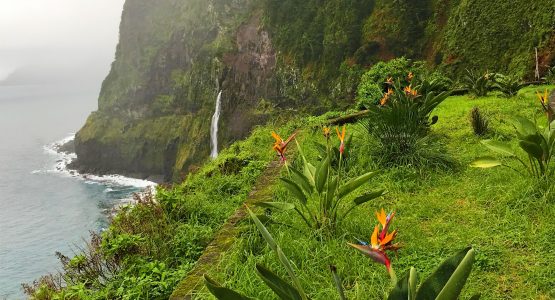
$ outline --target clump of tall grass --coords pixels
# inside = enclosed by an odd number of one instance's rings
[[[473,129],[474,134],[478,136],[482,136],[486,135],[489,131],[489,121],[485,115],[480,111],[478,107],[475,107],[471,110],[470,115],[470,122]]]

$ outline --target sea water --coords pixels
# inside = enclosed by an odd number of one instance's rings
[[[74,154],[56,152],[61,143],[71,140],[73,135],[85,121],[88,114],[96,109],[97,87],[29,86],[0,86],[0,299],[24,299],[20,283],[29,283],[43,275],[57,271],[61,268],[54,252],[59,251],[68,256],[89,237],[89,231],[100,231],[107,227],[108,215],[112,208],[131,198],[133,193],[140,191],[154,183],[117,176],[100,177],[73,173],[65,169],[65,165],[74,158]]]

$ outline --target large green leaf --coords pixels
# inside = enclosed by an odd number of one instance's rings
[[[349,181],[341,186],[340,187],[338,191],[338,198],[340,199],[344,197],[354,191],[372,178],[377,175],[377,172],[369,172],[367,173],[362,175]]]
[[[246,208],[250,216],[253,220],[256,226],[272,250],[276,251],[278,247],[276,243],[271,235],[268,231],[267,229],[253,212],[247,207],[248,208]]]
[[[519,143],[520,147],[530,155],[535,158],[541,161],[543,157],[543,150],[541,146],[533,142],[526,140],[521,140]]]
[[[329,209],[330,208],[333,206],[334,206],[334,201],[335,193],[337,186],[338,182],[338,178],[336,177],[335,176],[328,184],[328,186],[326,194],[326,203],[325,207]]]
[[[259,203],[255,203],[254,205],[265,208],[275,208],[281,210],[291,210],[295,209],[295,205],[291,203],[281,202],[257,202]]]
[[[435,300],[446,300],[457,299],[461,292],[471,272],[474,261],[474,251],[471,247],[466,254],[463,259],[458,265],[456,269],[451,276]]]
[[[278,257],[279,260],[282,265],[286,270],[291,280],[293,281],[294,285],[301,296],[302,299],[307,299],[307,297],[303,289],[297,276],[296,276],[290,261],[289,260],[285,255],[279,246],[278,246],[276,250]]]
[[[421,285],[417,292],[416,299],[421,300],[433,299],[440,300],[448,300],[457,299],[464,286],[471,271],[474,260],[474,250],[470,247],[468,247],[443,262]]]
[[[270,270],[261,265],[257,264],[256,269],[258,274],[268,287],[282,299],[287,300],[301,300],[302,298],[300,294],[297,289],[274,273]]]
[[[299,185],[304,191],[307,195],[308,195],[312,194],[313,190],[313,185],[311,185],[310,180],[302,173],[298,170],[294,168],[288,168],[291,172],[291,179]]]
[[[411,267],[400,280],[398,280],[393,289],[388,296],[388,300],[414,300],[415,298],[418,279],[417,281],[417,273],[415,269]]]
[[[300,145],[296,139],[295,140],[296,144],[300,155],[303,161],[303,172],[306,177],[313,186],[315,183],[314,179],[315,167],[308,162]]]
[[[494,158],[490,157],[484,157],[474,160],[470,165],[471,167],[478,168],[490,168],[500,166],[502,165],[502,162]]]
[[[326,157],[319,165],[316,170],[315,179],[315,186],[318,193],[321,194],[326,183],[328,179],[328,176],[330,164],[330,158]]]
[[[356,205],[360,205],[365,203],[369,201],[384,195],[385,194],[385,190],[376,190],[378,191],[374,191],[366,193],[360,196],[355,198],[353,201]]]
[[[299,185],[289,179],[285,178],[279,178],[282,182],[283,186],[285,186],[290,193],[301,202],[301,203],[306,204],[307,200],[306,196]]]
[[[529,120],[525,118],[520,116],[517,116],[513,118],[512,122],[517,132],[517,134],[520,138],[537,133],[537,128],[535,124]]]
[[[244,296],[230,289],[223,287],[218,283],[212,279],[208,275],[204,275],[205,285],[212,295],[213,295],[219,300],[248,300],[253,299],[245,296]]]
[[[509,145],[505,143],[499,141],[491,140],[485,140],[481,142],[488,148],[493,151],[498,153],[504,156],[512,157],[516,155]]]

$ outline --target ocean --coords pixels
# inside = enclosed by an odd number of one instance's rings
[[[89,113],[97,108],[98,87],[70,87],[51,85],[36,85],[32,86],[0,86],[0,299],[25,299],[20,283],[28,283],[48,273],[59,271],[61,267],[55,255],[56,250],[69,256],[88,239],[90,231],[100,231],[108,226],[108,216],[114,206],[127,202],[135,192],[141,191],[154,183],[117,176],[97,176],[74,174],[63,168],[75,155],[56,151],[58,145],[64,141],[68,141],[84,123]]]

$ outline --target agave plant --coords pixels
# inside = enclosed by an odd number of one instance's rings
[[[493,140],[484,140],[482,142],[487,148],[500,155],[504,160],[497,159],[492,157],[484,157],[476,159],[471,165],[472,167],[483,168],[489,168],[501,166],[507,167],[515,171],[524,176],[527,175],[538,179],[552,177],[554,170],[551,162],[555,152],[555,122],[553,122],[547,127],[543,129],[538,127],[534,122],[522,117],[516,117],[513,122],[517,135],[520,150],[525,154],[526,158],[523,159],[509,144]],[[505,160],[512,160],[517,161],[522,165],[524,172],[514,168],[507,164]]]
[[[512,75],[504,75],[498,73],[493,76],[493,87],[501,92],[504,96],[509,97],[515,96],[521,88],[525,87],[527,85],[521,81],[519,77]]]
[[[443,300],[449,300],[458,298],[471,272],[474,259],[474,250],[469,247],[459,252],[452,257],[446,260],[417,288],[418,280],[416,270],[412,268],[398,281],[394,281],[394,286],[388,297],[388,300],[426,300],[430,299]],[[288,278],[283,278],[264,266],[259,264],[255,266],[257,274],[262,280],[276,295],[279,299],[288,300],[305,300],[309,298],[295,273],[292,264],[275,241],[267,229],[254,213],[247,208],[249,214],[253,220],[257,228],[269,246],[276,254],[280,263],[287,272]],[[253,299],[223,286],[208,276],[204,274],[205,285],[211,294],[220,300],[249,300]],[[339,299],[346,300],[345,292],[335,266],[331,265],[331,270]],[[471,299],[474,300],[480,299],[478,294]]]
[[[463,85],[468,91],[470,93],[477,97],[481,97],[486,96],[489,91],[493,88],[493,79],[495,75],[494,73],[486,72],[483,74],[467,69],[462,82]]]

